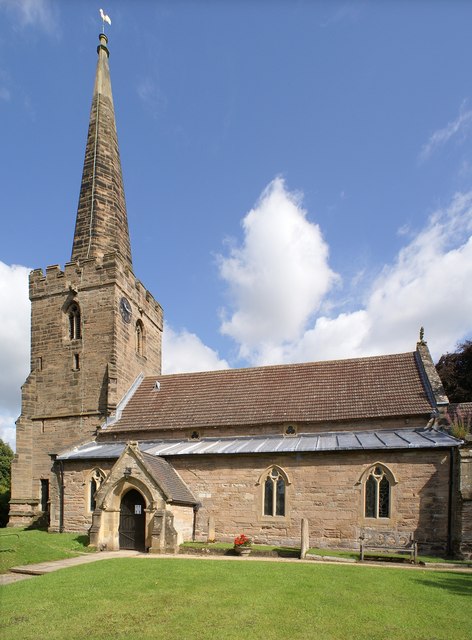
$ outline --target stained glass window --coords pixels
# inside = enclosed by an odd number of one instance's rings
[[[273,493],[274,495],[273,487],[273,483],[272,478],[268,477],[265,482],[264,489],[264,515],[274,515],[273,508]]]
[[[382,467],[376,466],[369,474],[365,484],[365,517],[370,518],[386,518],[390,517],[390,483]]]
[[[273,468],[266,478],[264,485],[264,515],[271,516],[285,516],[285,480],[277,469]]]
[[[379,502],[378,517],[383,518],[389,518],[389,512],[390,484],[388,480],[384,475],[378,485],[379,498]]]
[[[90,484],[90,503],[89,510],[93,512],[95,510],[96,504],[95,496],[97,489],[97,483],[94,477],[91,481]]]
[[[283,479],[279,477],[276,484],[276,515],[281,516],[285,516],[285,483]]]
[[[370,518],[376,517],[376,508],[375,510],[377,484],[375,479],[370,475],[365,486],[365,516]]]

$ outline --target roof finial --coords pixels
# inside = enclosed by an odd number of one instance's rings
[[[104,12],[102,8],[101,7],[99,11],[102,19],[102,32],[105,33],[105,22],[107,22],[111,27],[111,18],[106,14]]]
[[[424,340],[424,327],[422,326],[420,327],[419,338],[419,342],[422,344],[426,344]]]

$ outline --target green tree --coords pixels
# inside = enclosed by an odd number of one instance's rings
[[[455,403],[466,402],[472,402],[472,340],[467,340],[458,345],[456,352],[442,355],[436,366],[437,370],[450,401]]]
[[[10,446],[2,440],[0,438],[0,527],[6,527],[8,520],[11,481],[11,462],[14,456],[14,454]]]

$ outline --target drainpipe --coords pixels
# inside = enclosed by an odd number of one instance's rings
[[[447,552],[448,556],[452,556],[453,552],[452,544],[453,530],[453,503],[454,499],[455,479],[454,450],[455,449],[451,447],[449,451],[449,486],[448,519],[447,542]]]
[[[196,533],[196,522],[197,514],[201,506],[201,503],[196,503],[193,507],[193,520],[192,535],[192,539],[193,543],[195,541]]]
[[[59,461],[60,477],[60,509],[59,528],[59,532],[62,533],[64,532],[64,464],[62,460]]]
[[[49,454],[51,458],[53,464],[53,468],[56,467],[56,475],[58,475],[59,501],[59,532],[63,534],[64,528],[64,469],[62,460],[57,461],[57,454]],[[56,463],[60,466],[57,469]],[[60,472],[57,474],[57,470]]]

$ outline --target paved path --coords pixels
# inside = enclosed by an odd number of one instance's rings
[[[49,573],[65,568],[108,559],[134,557],[149,561],[158,559],[163,560],[181,559],[186,560],[219,560],[245,562],[250,561],[312,563],[317,562],[323,562],[323,564],[341,564],[333,560],[301,560],[294,558],[286,558],[255,556],[242,558],[234,556],[204,554],[200,555],[194,554],[185,554],[165,555],[142,553],[136,551],[119,550],[121,551],[101,552],[86,554],[73,558],[15,567],[11,568],[10,573],[0,575],[0,585],[5,585],[22,580]],[[360,567],[378,567],[394,569],[440,571],[451,571],[472,574],[472,567],[447,563],[430,564],[426,566],[418,565],[390,563],[384,562],[368,562],[362,563],[355,562],[351,563],[343,563],[343,566]]]
[[[100,552],[85,554],[77,557],[64,559],[60,560],[14,567],[10,569],[10,573],[0,575],[0,585],[10,584],[19,580],[26,579],[39,575],[50,573],[65,568],[89,563],[107,559],[133,557],[143,555],[136,551],[121,550],[113,552]]]

